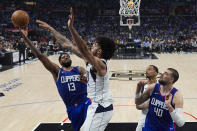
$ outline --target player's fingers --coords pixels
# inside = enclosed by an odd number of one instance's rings
[[[71,15],[73,10],[71,6],[70,11]]]
[[[72,22],[74,22],[74,16],[72,16]]]
[[[40,20],[36,20],[37,23],[45,24],[46,23]]]
[[[39,24],[39,26],[46,28],[47,28],[47,26],[42,24]]]
[[[169,94],[165,96],[165,99],[169,99]]]
[[[38,25],[43,27],[43,25],[41,24]]]
[[[72,18],[70,14],[69,17],[70,21]]]

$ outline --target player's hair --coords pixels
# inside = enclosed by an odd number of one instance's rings
[[[178,71],[172,68],[168,68],[168,69],[171,73],[171,74],[174,79],[173,83],[174,83],[179,79],[179,75]]]
[[[115,50],[116,50],[116,46],[115,42],[111,39],[107,37],[103,36],[98,36],[100,37],[96,37],[95,41],[97,42],[100,47],[102,51],[102,58],[107,60],[111,59],[114,54]]]
[[[154,65],[149,65],[152,66],[155,71],[155,72],[159,73],[159,72],[158,68]]]
[[[61,53],[59,57],[59,62],[60,62],[62,55],[66,54],[70,56],[68,53],[64,52],[65,53]]]

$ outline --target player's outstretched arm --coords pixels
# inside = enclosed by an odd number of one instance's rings
[[[93,56],[93,55],[88,48],[87,44],[86,43],[81,37],[76,30],[73,25],[74,23],[74,15],[72,7],[70,10],[70,14],[68,22],[68,26],[72,36],[77,45],[78,48],[80,52],[84,57],[87,61],[88,62],[92,65],[97,72],[99,76],[104,76],[106,73],[106,65],[98,58]]]
[[[51,72],[53,76],[55,81],[56,81],[58,77],[59,69],[60,69],[59,66],[52,62],[45,56],[34,46],[32,42],[27,36],[27,31],[25,30],[20,29],[20,31],[22,34],[24,38],[25,42],[30,48],[34,54],[35,55],[36,55],[45,67],[47,70]]]
[[[53,33],[53,34],[57,40],[61,45],[62,47],[70,49],[74,54],[81,58],[83,58],[80,53],[78,49],[74,44],[73,46],[73,43],[60,33],[55,30],[55,29],[45,22],[40,20],[36,20],[36,21],[39,25],[40,26],[44,28],[49,30],[49,31]]]

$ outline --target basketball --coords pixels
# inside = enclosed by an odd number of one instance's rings
[[[11,18],[11,20],[12,22],[15,27],[24,27],[28,25],[29,23],[29,16],[26,11],[20,10],[15,11],[12,15]]]

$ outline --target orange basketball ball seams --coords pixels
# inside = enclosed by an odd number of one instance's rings
[[[29,16],[27,12],[22,10],[18,10],[16,11],[12,14],[11,19],[12,22],[15,27],[24,27],[28,25],[29,23]]]

